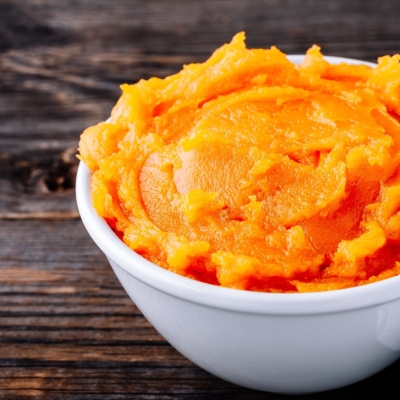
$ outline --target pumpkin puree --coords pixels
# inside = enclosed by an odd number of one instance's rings
[[[122,85],[123,94],[114,108],[110,120],[89,128],[80,136],[80,157],[92,171],[93,206],[127,245],[148,260],[183,276],[209,283],[237,289],[272,292],[304,292],[330,290],[362,285],[400,274],[400,55],[381,57],[376,68],[360,65],[331,65],[324,60],[317,45],[309,49],[304,62],[296,67],[279,49],[246,49],[243,33],[238,33],[230,43],[221,47],[205,63],[186,65],[178,74],[162,79],[154,78],[131,85]]]

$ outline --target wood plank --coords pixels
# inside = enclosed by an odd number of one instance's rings
[[[37,360],[41,362],[53,361],[60,362],[66,362],[83,363],[87,361],[92,362],[128,363],[134,365],[163,366],[189,366],[193,365],[192,363],[170,346],[129,346],[123,345],[119,346],[87,345],[72,344],[66,343],[43,346],[42,344],[20,344],[0,343],[0,366],[6,366],[12,360],[14,362],[18,360]]]
[[[20,344],[35,344],[45,346],[49,346],[61,344],[74,344],[87,345],[100,344],[104,346],[119,346],[124,343],[127,346],[140,346],[144,344],[162,346],[166,345],[164,338],[160,335],[151,327],[144,328],[136,327],[132,328],[132,320],[127,326],[119,327],[115,325],[112,320],[107,320],[105,329],[98,326],[93,327],[82,323],[80,328],[72,327],[63,328],[59,323],[54,326],[41,327],[25,325],[21,322],[17,325],[12,326],[4,325],[0,326],[1,343]],[[136,321],[140,318],[131,316],[130,319]]]
[[[1,221],[0,238],[1,245],[0,250],[0,268],[5,269],[20,267],[35,269],[35,266],[44,269],[54,269],[54,273],[61,269],[83,269],[88,268],[94,271],[99,270],[108,263],[104,255],[89,236],[80,220],[73,220],[59,221],[55,220],[41,221],[17,221]]]
[[[195,380],[185,379],[186,384],[182,385],[182,380],[178,378],[172,379],[152,380],[152,384],[150,388],[146,380],[137,379],[133,373],[130,379],[115,379],[109,378],[105,380],[87,377],[75,377],[73,382],[64,378],[39,379],[35,378],[20,380],[16,381],[12,380],[0,380],[4,390],[16,390],[33,389],[46,391],[55,387],[63,387],[62,392],[67,393],[73,391],[80,387],[85,389],[79,391],[79,393],[90,393],[94,391],[100,392],[104,395],[118,393],[128,393],[132,395],[149,393],[174,393],[176,397],[181,394],[200,393],[220,392],[227,389],[231,391],[231,386],[228,382],[221,383],[216,391],[215,380],[210,379],[204,380]],[[251,391],[237,388],[239,392],[244,393]]]

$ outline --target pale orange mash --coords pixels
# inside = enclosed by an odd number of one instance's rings
[[[246,49],[243,33],[238,33],[230,43],[221,47],[204,63],[187,65],[178,74],[162,79],[142,80],[133,85],[122,85],[123,94],[114,108],[110,120],[89,128],[81,135],[80,148],[81,158],[92,171],[93,206],[127,245],[148,260],[178,274],[209,283],[237,289],[272,292],[304,292],[330,290],[356,286],[398,275],[400,270],[400,55],[381,57],[376,68],[360,65],[331,65],[323,59],[318,46],[310,48],[302,65],[295,66],[279,49]]]

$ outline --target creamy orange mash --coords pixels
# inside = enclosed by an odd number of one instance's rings
[[[272,292],[305,292],[338,289],[360,285],[398,275],[400,270],[400,55],[381,57],[376,68],[360,65],[331,65],[324,60],[317,45],[309,49],[304,62],[296,67],[279,49],[246,49],[243,33],[238,33],[230,43],[221,47],[204,63],[186,65],[181,72],[163,79],[142,80],[133,85],[122,85],[123,94],[114,108],[110,120],[89,128],[80,136],[80,157],[92,171],[93,206],[127,245],[148,260],[178,274],[212,284],[239,289]]]

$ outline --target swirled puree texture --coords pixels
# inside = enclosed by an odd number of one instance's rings
[[[88,128],[81,137],[80,150],[81,158],[92,171],[93,206],[128,246],[147,259],[170,271],[205,282],[232,288],[271,292],[305,292],[337,289],[361,285],[400,274],[400,55],[381,57],[376,68],[360,65],[331,65],[322,58],[319,47],[314,46],[308,51],[304,63],[296,67],[277,49],[245,49],[244,33],[238,33],[230,44],[222,46],[204,63],[187,65],[178,74],[162,79],[142,80],[133,85],[122,85],[123,94],[114,108],[110,121]]]

